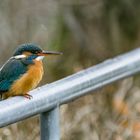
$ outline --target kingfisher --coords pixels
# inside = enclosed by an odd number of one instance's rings
[[[7,99],[8,97],[17,96],[23,96],[26,98],[31,99],[32,97],[28,92],[33,89],[38,85],[42,78],[44,73],[42,61],[45,56],[52,55],[59,55],[63,53],[59,52],[49,51],[44,51],[41,47],[36,44],[30,43],[26,43],[28,44],[23,44],[19,45],[13,54],[13,55],[0,69],[0,94],[2,99]]]

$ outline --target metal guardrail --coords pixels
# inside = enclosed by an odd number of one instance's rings
[[[73,100],[85,95],[90,92],[120,79],[133,75],[138,72],[140,72],[140,48],[139,48],[130,52],[108,60],[103,62],[103,63],[97,65],[89,68],[60,80],[50,84],[43,86],[32,91],[30,93],[33,97],[33,99],[29,100],[26,99],[22,97],[14,97],[0,102],[0,127],[3,127],[8,125],[19,121],[32,116],[39,114],[41,114],[40,120],[41,128],[41,140],[59,140],[59,106],[62,104],[67,103]]]

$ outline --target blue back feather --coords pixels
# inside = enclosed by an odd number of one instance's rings
[[[21,60],[12,58],[13,59],[11,59],[8,61],[6,63],[2,68],[0,71],[0,92],[5,92],[9,90],[14,81],[20,78],[20,76],[24,74],[24,72],[25,74],[28,68],[28,64],[23,63]]]

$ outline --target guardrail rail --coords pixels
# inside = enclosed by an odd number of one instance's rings
[[[116,57],[112,59],[107,60],[97,65],[93,66],[89,68],[72,75],[65,78],[38,88],[30,92],[34,99],[28,100],[22,97],[15,97],[4,100],[0,102],[0,127],[3,127],[8,125],[30,117],[35,115],[40,114],[41,140],[59,140],[60,138],[59,121],[59,106],[63,104],[67,103],[80,97],[86,95],[90,92],[95,90],[106,85],[126,77],[131,76],[139,72],[140,72],[140,48],[137,48],[137,49]]]

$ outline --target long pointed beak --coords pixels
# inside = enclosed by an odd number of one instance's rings
[[[64,53],[60,52],[48,51],[41,51],[43,52],[37,54],[40,56],[44,56],[53,55],[62,55]]]

